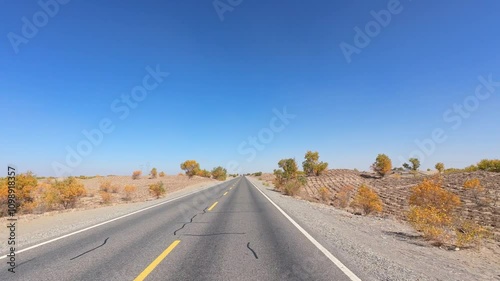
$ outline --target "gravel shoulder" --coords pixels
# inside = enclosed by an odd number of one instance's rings
[[[107,206],[101,206],[90,209],[71,209],[63,211],[54,211],[36,215],[31,214],[19,216],[16,225],[16,248],[20,249],[66,234],[133,212],[189,193],[206,189],[221,183],[221,181],[213,182],[200,182],[186,186],[183,188],[170,193],[164,197],[159,199],[140,202],[125,203]],[[0,227],[0,237],[9,237],[8,228]],[[1,253],[6,252],[7,243],[3,241]],[[1,225],[7,225],[7,218],[0,218]],[[231,180],[231,177],[226,180]]]
[[[327,205],[301,200],[283,195],[264,185],[255,178],[248,177],[253,183],[294,219],[334,255],[338,258],[349,268],[356,269],[362,273],[359,277],[364,280],[500,280],[500,250],[496,245],[488,243],[479,250],[475,249],[468,249],[456,251],[443,249],[431,246],[415,231],[406,223],[387,218],[357,216]]]

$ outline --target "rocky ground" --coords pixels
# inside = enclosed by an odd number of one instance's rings
[[[395,174],[382,178],[377,177],[373,174],[344,169],[327,170],[322,176],[308,177],[307,184],[298,197],[308,200],[338,207],[337,200],[337,194],[342,188],[349,187],[353,188],[351,195],[353,195],[359,186],[364,184],[374,189],[380,197],[384,206],[382,217],[392,218],[398,220],[405,220],[408,207],[408,200],[412,187],[420,183],[426,177],[432,177],[420,174],[416,176],[409,174]],[[462,202],[457,211],[462,217],[474,220],[492,231],[500,248],[500,173],[477,171],[447,174],[443,174],[443,187],[459,196]],[[474,178],[478,178],[485,190],[477,195],[472,192],[463,188],[464,181]],[[272,174],[263,174],[260,178],[270,185],[274,177]],[[322,198],[319,191],[322,187],[326,187],[329,191],[327,198]],[[347,211],[353,211],[346,207]]]

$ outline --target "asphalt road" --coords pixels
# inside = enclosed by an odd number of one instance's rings
[[[17,254],[17,266],[14,275],[8,271],[7,259],[0,259],[0,280],[223,280],[354,280],[336,265],[289,220],[255,187],[245,178],[240,177],[205,190],[85,231]]]

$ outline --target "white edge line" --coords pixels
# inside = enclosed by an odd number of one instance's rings
[[[185,197],[205,190],[219,185],[224,183],[220,183],[215,185],[204,188],[178,197],[170,199],[166,201],[141,209],[106,221],[90,226],[56,238],[37,244],[21,250],[14,252],[17,254],[48,244],[86,231],[124,218],[162,205]],[[0,260],[7,258],[7,255],[0,256]]]
[[[296,222],[276,204],[262,191],[255,185],[252,181],[248,180],[254,187],[282,213],[294,226],[324,254],[329,259],[346,275],[353,281],[360,281],[362,280],[358,277],[350,270],[339,260],[324,247]]]

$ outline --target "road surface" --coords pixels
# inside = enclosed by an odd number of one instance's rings
[[[17,254],[17,266],[14,274],[7,271],[7,259],[1,259],[0,280],[210,280],[359,280],[352,272],[328,252],[312,238],[314,242],[290,220],[246,178],[240,177],[207,189],[148,209]]]

